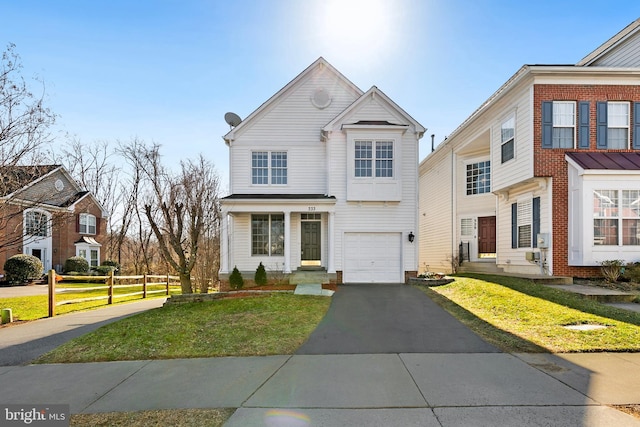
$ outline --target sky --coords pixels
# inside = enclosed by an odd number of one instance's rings
[[[13,42],[24,66],[22,73],[28,82],[35,76],[45,82],[47,105],[57,114],[56,143],[62,145],[69,136],[89,145],[102,140],[114,145],[136,138],[161,145],[161,153],[169,164],[203,155],[214,163],[225,186],[228,181],[228,149],[221,137],[229,131],[223,115],[232,111],[244,119],[321,55],[364,92],[374,84],[428,130],[420,143],[420,160],[431,151],[431,137],[434,133],[436,146],[524,64],[574,64],[640,16],[640,0],[535,0],[107,0],[0,0],[0,51]]]

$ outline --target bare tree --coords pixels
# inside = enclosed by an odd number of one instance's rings
[[[7,48],[2,54],[0,65],[0,167],[29,163],[37,163],[43,146],[51,141],[50,128],[54,124],[56,116],[44,103],[45,92],[43,83],[38,81],[42,86],[42,94],[36,95],[30,90],[21,74],[22,65],[19,56],[15,51],[15,44],[9,44]]]
[[[195,161],[188,160],[180,163],[180,172],[172,173],[162,163],[158,145],[146,146],[139,144],[131,149],[128,153],[135,162],[135,166],[142,170],[152,189],[152,194],[143,203],[144,213],[158,243],[159,249],[164,259],[179,275],[183,293],[192,293],[191,273],[198,259],[198,252],[204,230],[217,216],[216,212],[218,208],[219,180],[213,165],[201,156]]]
[[[42,148],[51,141],[50,129],[55,121],[55,115],[44,105],[44,84],[35,78],[34,80],[42,85],[42,92],[38,95],[31,91],[21,73],[22,66],[19,55],[15,51],[15,44],[10,44],[0,57],[0,231],[0,250],[22,245],[22,233],[18,232],[22,222],[22,213],[25,208],[34,207],[46,199],[46,195],[25,199],[15,196],[15,192],[27,184],[30,174],[36,176],[39,172],[34,168],[19,167],[39,163],[42,159]]]

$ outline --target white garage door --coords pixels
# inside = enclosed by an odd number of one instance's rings
[[[343,282],[348,283],[398,283],[404,281],[401,260],[401,233],[345,233],[344,251]]]

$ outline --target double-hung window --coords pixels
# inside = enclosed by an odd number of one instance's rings
[[[258,255],[277,256],[284,255],[284,214],[253,214],[251,220],[252,246],[252,255]]]
[[[96,234],[96,217],[93,215],[85,213],[80,214],[80,221],[79,232],[83,234]]]
[[[251,175],[252,173],[252,184],[257,185],[287,185],[287,151],[275,151],[271,152],[265,151],[252,152]]]
[[[594,224],[593,223],[594,239],[594,245],[618,246],[622,241],[622,245],[627,246],[631,245],[636,246],[640,245],[640,190],[607,190],[594,190],[593,208]]]
[[[394,152],[393,141],[383,140],[355,140],[354,167],[354,171],[355,177],[370,177],[382,178],[384,177],[393,178],[393,170]]]
[[[491,188],[490,169],[490,161],[485,161],[466,165],[466,194],[469,195],[482,194],[489,193]]]
[[[515,116],[512,116],[507,119],[501,124],[501,162],[504,163],[514,158],[515,154]]]
[[[521,201],[512,204],[512,248],[533,248],[537,247],[537,236],[540,231],[540,196],[535,198]]]
[[[553,112],[552,143],[552,148],[574,148],[576,116],[576,103],[572,101],[554,101],[552,105]]]
[[[597,102],[597,149],[628,149],[630,140],[630,102],[608,101],[610,102]]]

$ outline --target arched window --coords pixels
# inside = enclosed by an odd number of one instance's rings
[[[45,211],[37,210],[26,210],[24,214],[24,234],[29,236],[46,237],[50,235],[50,214]]]

